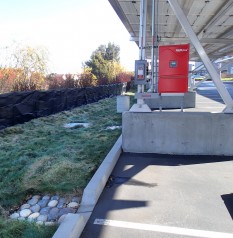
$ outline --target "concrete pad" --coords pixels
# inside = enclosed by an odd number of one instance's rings
[[[177,95],[170,96],[162,95],[161,98],[147,99],[145,99],[145,103],[152,109],[157,109],[161,107],[164,109],[181,108],[181,107],[186,108],[195,108],[196,102],[196,92],[187,92],[189,93],[185,93],[184,96],[175,96]]]
[[[122,129],[122,147],[125,152],[140,153],[155,153],[166,154],[189,155],[233,155],[233,115],[231,114],[200,112],[164,112],[142,113],[136,113],[126,112],[123,114]]]
[[[148,112],[146,113],[151,112],[151,110],[147,104],[135,104],[130,108],[130,112]]]

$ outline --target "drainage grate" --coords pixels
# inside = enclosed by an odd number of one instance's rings
[[[106,186],[107,188],[111,188],[114,185],[121,185],[125,184],[123,185],[138,186],[142,186],[150,188],[153,187],[157,186],[157,183],[146,183],[138,180],[132,179],[130,178],[132,177],[123,177],[115,176],[111,175],[108,180]]]

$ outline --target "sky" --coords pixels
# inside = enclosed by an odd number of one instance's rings
[[[82,62],[89,60],[92,53],[102,44],[106,45],[110,42],[120,46],[120,52],[121,64],[128,70],[134,71],[134,60],[138,59],[138,48],[136,44],[130,41],[130,35],[118,17],[108,0],[4,0],[0,1],[0,30],[1,34],[0,41],[0,49],[12,45],[14,41],[19,44],[35,47],[39,46],[44,47],[48,50],[49,60],[49,71],[55,73],[76,73],[81,72]]]

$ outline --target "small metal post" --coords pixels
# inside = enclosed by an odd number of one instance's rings
[[[160,94],[159,107],[160,112],[162,112],[162,95]]]
[[[184,96],[181,96],[181,112],[184,112]]]

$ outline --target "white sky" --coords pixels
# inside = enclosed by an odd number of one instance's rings
[[[1,34],[0,41],[0,47],[10,46],[14,40],[25,45],[36,46],[43,46],[47,48],[49,52],[50,65],[49,66],[51,72],[60,73],[75,73],[81,71],[82,62],[89,60],[92,53],[99,45],[111,42],[120,46],[121,52],[121,63],[126,69],[134,71],[134,60],[138,58],[138,48],[135,43],[129,41],[130,36],[108,1],[109,0],[0,0],[0,30]]]

